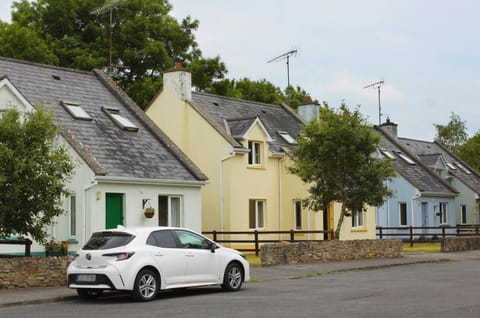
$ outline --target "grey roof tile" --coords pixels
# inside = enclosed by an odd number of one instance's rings
[[[113,177],[163,180],[176,181],[203,181],[208,179],[135,104],[131,99],[100,71],[86,72],[49,66],[3,58],[0,58],[0,76],[6,76],[27,100],[34,105],[38,103],[55,110],[53,123],[62,128],[62,133],[97,175],[105,175]],[[101,110],[102,106],[114,107],[120,110],[120,114],[129,120],[140,129],[136,132],[126,131],[117,126],[107,114]],[[60,104],[61,100],[77,103],[94,119],[90,121],[74,119]]]

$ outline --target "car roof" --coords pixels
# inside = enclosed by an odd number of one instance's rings
[[[122,232],[131,234],[136,235],[143,235],[153,232],[151,231],[164,230],[185,230],[193,232],[196,232],[189,229],[177,227],[160,226],[142,227],[129,227],[117,226],[116,228],[108,229],[100,231],[97,231],[97,233],[112,232]]]

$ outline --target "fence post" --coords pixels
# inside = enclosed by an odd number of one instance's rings
[[[383,230],[381,226],[379,228],[378,226],[379,232],[379,239],[383,239],[383,234],[382,230]]]
[[[413,228],[414,227],[410,226],[410,247],[413,247]]]
[[[259,245],[258,236],[258,232],[256,229],[254,232],[255,248],[255,255],[258,256],[259,256]]]
[[[212,235],[213,233],[213,241],[217,241],[217,231],[215,230],[214,229]]]
[[[445,238],[445,227],[442,227],[442,238]]]
[[[293,242],[295,241],[294,235],[295,235],[294,231],[292,228],[290,231],[290,241]]]
[[[28,239],[26,239],[25,244],[25,255],[26,257],[30,257],[31,255],[31,247],[32,241]]]

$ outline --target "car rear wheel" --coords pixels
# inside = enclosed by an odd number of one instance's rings
[[[81,288],[77,289],[77,293],[80,298],[87,299],[94,299],[102,295],[103,291],[102,290],[90,289],[79,289]]]
[[[142,301],[149,301],[155,298],[156,295],[159,288],[159,280],[154,272],[148,269],[143,269],[145,270],[140,271],[136,278],[133,292],[133,296],[135,300]]]
[[[244,279],[243,276],[243,268],[237,263],[232,263],[227,266],[224,276],[224,278],[222,286],[223,289],[229,291],[235,291],[240,289],[242,285]]]

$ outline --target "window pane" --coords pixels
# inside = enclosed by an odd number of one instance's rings
[[[264,226],[264,201],[257,201],[257,227],[259,228],[263,228]]]
[[[210,247],[210,241],[203,237],[190,232],[178,230],[174,232],[177,234],[177,235],[183,247],[186,248],[209,249]]]
[[[295,221],[296,229],[301,229],[302,227],[302,216],[301,201],[295,201]]]
[[[400,225],[405,226],[403,225],[407,225],[407,208],[406,203],[400,203]]]
[[[256,228],[256,213],[255,200],[249,200],[249,228],[252,229]]]
[[[180,198],[178,197],[171,197],[171,226],[178,227],[182,226],[181,225],[181,221],[180,202]]]
[[[72,236],[76,236],[76,196],[71,195],[73,196],[70,197],[70,235]]]
[[[159,210],[158,208],[159,214],[159,226],[168,226],[168,197],[166,196],[159,196]]]
[[[260,143],[254,143],[255,155],[255,160],[254,164],[261,164],[261,147]]]
[[[461,212],[461,220],[462,224],[466,224],[467,223],[466,206],[467,205],[462,205],[461,208],[462,209]]]

